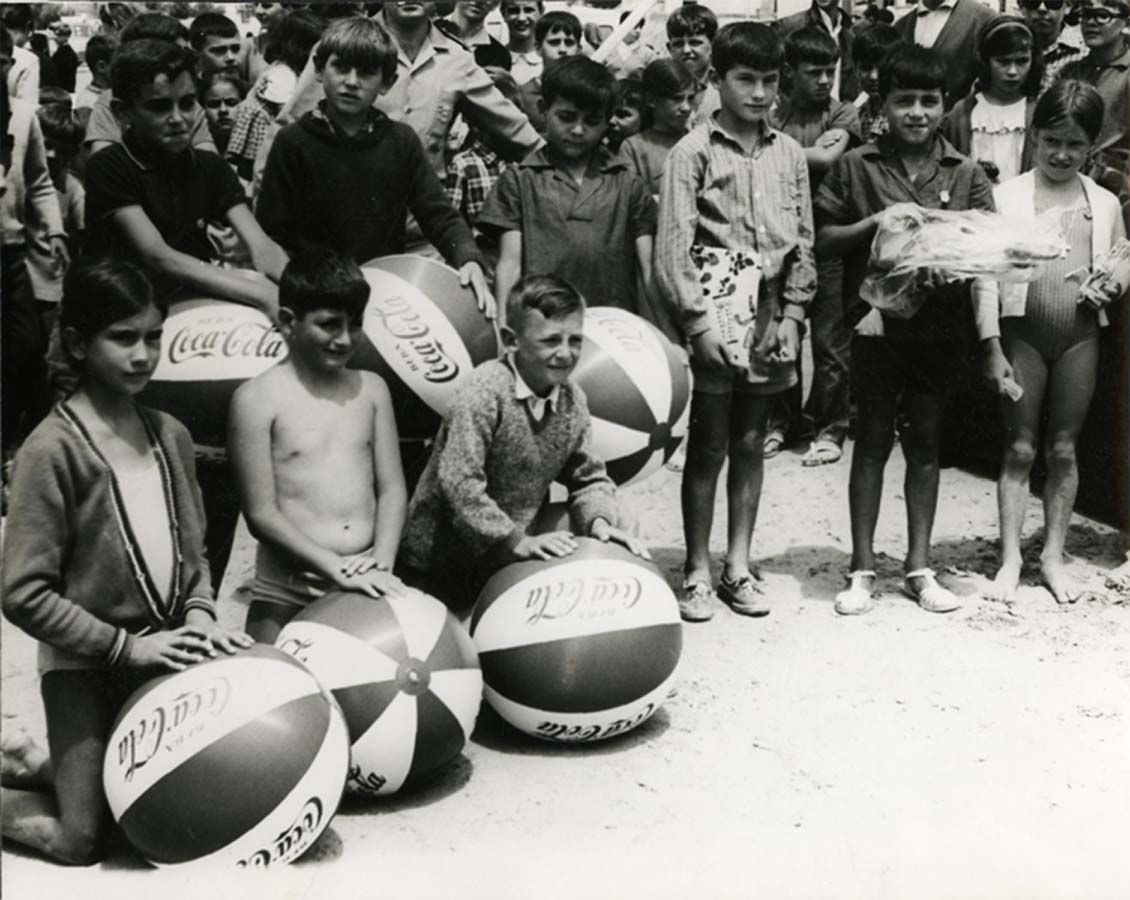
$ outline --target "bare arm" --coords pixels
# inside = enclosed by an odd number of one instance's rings
[[[246,205],[242,204],[228,210],[228,221],[249,249],[255,268],[277,284],[289,259],[282,247],[265,233]]]
[[[383,379],[373,373],[365,373],[364,377],[373,394],[374,408],[373,459],[377,503],[372,558],[390,569],[395,561],[406,517],[408,496],[399,449],[398,434],[389,391]]]
[[[522,236],[521,231],[506,231],[500,237],[500,252],[495,274],[495,292],[500,323],[505,324],[506,299],[513,286],[521,278]]]
[[[850,136],[846,130],[839,128],[833,128],[821,135],[815,146],[804,149],[804,154],[810,173],[815,174],[821,174],[829,168],[848,148]]]
[[[277,314],[277,288],[273,285],[251,280],[229,271],[216,267],[169,247],[141,206],[127,206],[111,213],[111,218],[140,256],[145,266],[200,291],[205,294],[260,309],[273,320]]]
[[[869,241],[873,238],[878,222],[878,213],[851,224],[842,225],[823,223],[817,229],[815,239],[815,251],[818,258],[833,258],[847,254],[860,245]]]
[[[634,242],[637,262],[639,270],[641,286],[645,297],[649,306],[654,307],[658,305],[654,280],[653,256],[654,252],[654,236],[649,234],[637,237]]]
[[[241,507],[252,535],[259,541],[285,552],[309,568],[335,583],[340,581],[343,561],[340,556],[311,540],[282,513],[277,500],[271,451],[271,433],[274,414],[261,383],[252,381],[239,388],[233,397],[229,419],[228,448],[239,492]]]

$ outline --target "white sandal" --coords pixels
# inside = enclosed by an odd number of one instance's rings
[[[906,573],[905,578],[904,591],[910,598],[915,600],[922,609],[936,613],[945,613],[954,611],[960,608],[962,604],[958,597],[951,591],[939,584],[936,580],[934,571],[928,567]],[[910,583],[913,578],[921,578],[924,584],[921,590],[916,591]]]
[[[848,573],[849,587],[835,595],[834,608],[837,613],[843,615],[855,615],[868,612],[873,607],[873,593],[872,589],[876,575],[875,570],[859,570]],[[871,588],[864,583],[866,579],[870,579]]]

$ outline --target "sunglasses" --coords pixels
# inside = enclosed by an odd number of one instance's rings
[[[1120,16],[1111,10],[1099,8],[1088,8],[1080,11],[1079,15],[1080,21],[1089,21],[1101,25],[1107,24]]]
[[[1021,8],[1027,11],[1037,11],[1042,4],[1048,11],[1058,11],[1064,7],[1066,0],[1020,0],[1020,4]]]

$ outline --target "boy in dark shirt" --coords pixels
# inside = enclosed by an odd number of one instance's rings
[[[870,609],[876,577],[873,543],[882,492],[883,474],[894,439],[896,418],[906,463],[905,491],[908,525],[904,591],[929,612],[949,612],[961,605],[952,592],[938,584],[929,565],[930,540],[937,501],[942,420],[947,397],[961,390],[971,372],[975,340],[968,282],[932,289],[920,310],[910,318],[890,318],[857,298],[868,264],[871,243],[884,212],[895,204],[911,203],[925,208],[994,210],[992,188],[981,166],[961,155],[937,133],[942,117],[946,68],[936,51],[910,46],[895,48],[881,63],[879,85],[890,132],[877,140],[842,156],[830,169],[814,199],[817,255],[844,259],[845,312],[849,326],[856,326],[851,351],[851,389],[858,407],[856,439],[849,484],[853,553],[848,588],[837,595],[834,608],[841,614],[863,613]]]
[[[371,19],[355,17],[336,21],[326,32],[315,50],[314,66],[326,99],[299,121],[281,130],[269,153],[256,212],[265,230],[290,249],[305,243],[329,246],[361,263],[386,254],[404,252],[407,214],[410,210],[425,235],[474,292],[481,310],[493,317],[494,302],[484,279],[480,254],[469,227],[449,201],[416,133],[406,124],[394,122],[371,105],[396,79],[397,51],[384,27]]]
[[[201,75],[222,71],[238,76],[240,56],[242,45],[237,25],[223,13],[209,12],[197,16],[193,21],[189,30],[191,48],[198,54],[198,70]]]

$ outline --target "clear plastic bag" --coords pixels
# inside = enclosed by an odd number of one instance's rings
[[[997,214],[974,210],[962,211],[929,209],[903,202],[884,211],[871,246],[870,270],[861,287],[860,298],[893,317],[912,317],[926,300],[922,288],[983,277],[1009,282],[1025,282],[1034,279],[1042,264],[1065,255],[1068,249],[1056,214],[1046,214],[1021,223]]]

